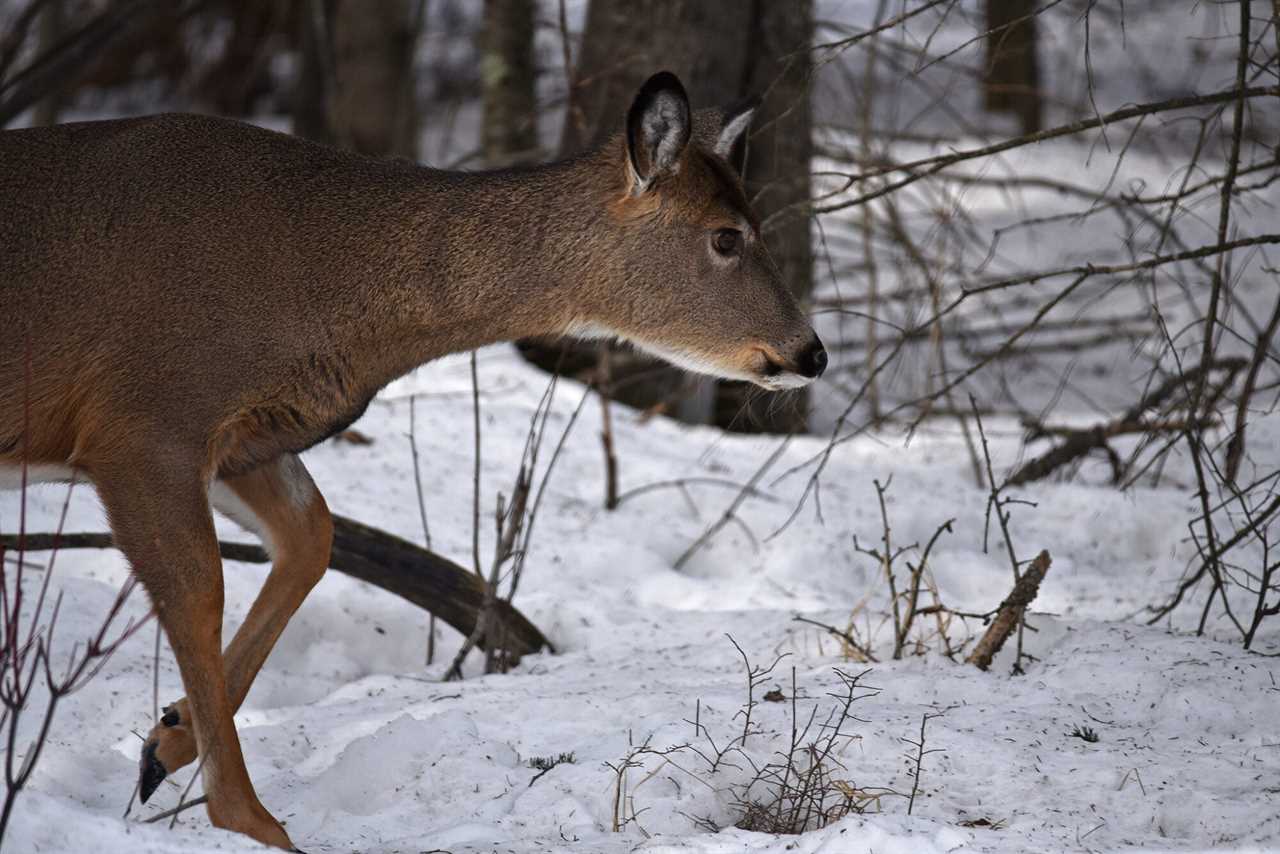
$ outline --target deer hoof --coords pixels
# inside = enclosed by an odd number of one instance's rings
[[[140,769],[139,786],[141,802],[146,803],[150,797],[167,775],[166,769],[156,756],[157,743],[151,742],[143,746],[140,761]]]

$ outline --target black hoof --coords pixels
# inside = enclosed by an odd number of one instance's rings
[[[157,745],[153,742],[144,745],[140,759],[140,798],[144,805],[167,775],[167,771],[155,755]]]
[[[172,727],[177,726],[180,722],[180,716],[178,711],[175,707],[171,706],[165,708],[160,721],[165,727]]]

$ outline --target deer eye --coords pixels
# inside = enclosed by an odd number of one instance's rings
[[[741,243],[741,234],[738,230],[725,228],[717,231],[714,236],[713,241],[713,245],[717,252],[723,255],[728,256],[736,254],[739,250]]]

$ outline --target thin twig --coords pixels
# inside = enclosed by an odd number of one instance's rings
[[[702,548],[714,538],[719,531],[735,518],[736,511],[756,487],[756,485],[788,447],[791,437],[789,436],[781,441],[765,461],[753,474],[720,517],[701,534],[681,555],[674,564],[674,568],[678,571]]]
[[[927,720],[941,716],[941,713],[926,713],[922,715],[918,741],[906,741],[917,749],[910,759],[913,765],[912,775],[913,783],[911,792],[909,797],[907,815],[911,815],[913,810],[915,800],[919,790],[923,759],[925,755],[937,752],[943,752],[941,748],[925,749]]]

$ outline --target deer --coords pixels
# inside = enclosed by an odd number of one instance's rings
[[[112,535],[168,637],[187,696],[166,707],[140,750],[139,787],[144,803],[166,777],[199,758],[211,824],[280,848],[296,850],[282,825],[262,804],[249,776],[233,719],[280,634],[327,568],[333,533],[332,517],[299,455],[355,422],[382,387],[427,361],[495,343],[537,336],[619,339],[693,372],[784,390],[805,386],[823,374],[828,355],[765,245],[741,176],[755,103],[694,111],[677,76],[661,71],[641,85],[614,135],[579,156],[544,165],[497,171],[441,171],[406,161],[369,158],[228,119],[179,113],[0,132],[0,409],[0,483],[72,480],[91,483],[106,512]],[[213,510],[261,538],[273,565],[243,623],[222,649],[223,578]]]

